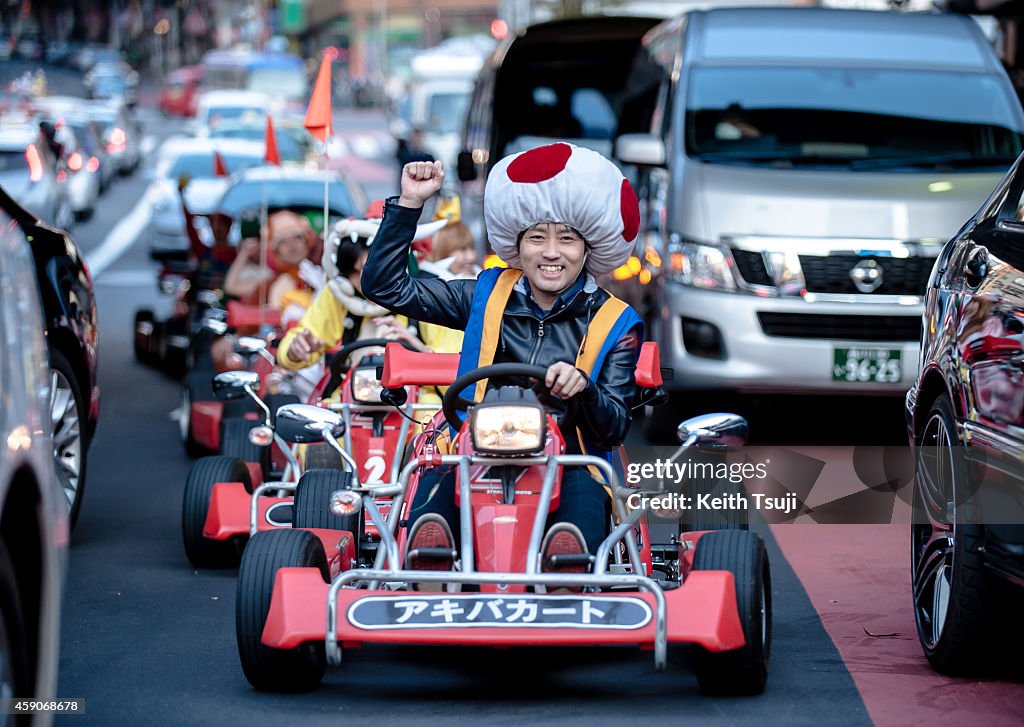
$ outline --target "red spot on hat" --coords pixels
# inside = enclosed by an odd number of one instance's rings
[[[639,232],[640,217],[637,197],[628,180],[623,178],[620,193],[620,201],[621,215],[623,223],[623,238],[629,242],[633,241]]]
[[[552,178],[565,169],[567,163],[572,153],[572,148],[563,142],[543,146],[524,152],[511,162],[507,169],[507,176],[512,182],[521,183],[538,183]]]

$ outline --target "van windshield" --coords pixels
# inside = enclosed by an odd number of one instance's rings
[[[463,121],[470,101],[470,93],[447,93],[432,95],[429,101],[428,117],[425,127],[428,131],[439,134],[448,134],[457,133],[461,130]]]
[[[1017,103],[1001,80],[994,75],[944,70],[899,70],[872,68],[696,68],[691,72],[686,109],[686,148],[689,155],[711,163],[782,166],[842,166],[856,170],[896,169],[929,171],[939,167],[1005,169],[1022,152],[1022,122],[1012,105]]]

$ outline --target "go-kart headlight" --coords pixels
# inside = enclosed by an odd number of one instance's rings
[[[353,398],[358,402],[366,404],[381,404],[380,394],[383,388],[376,376],[376,367],[366,367],[357,369],[353,372],[352,383],[352,390]]]
[[[542,407],[533,406],[511,405],[489,405],[483,404],[475,407],[472,412],[471,421],[471,431],[475,450],[479,453],[486,453],[508,455],[520,455],[533,454],[544,448],[546,420]]]

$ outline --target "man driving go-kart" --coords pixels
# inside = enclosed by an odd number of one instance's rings
[[[485,216],[488,238],[496,253],[512,267],[486,269],[477,280],[415,280],[407,270],[408,252],[423,204],[441,188],[445,173],[440,162],[413,162],[403,167],[401,197],[386,204],[384,219],[363,271],[362,286],[365,296],[396,313],[466,332],[459,368],[459,375],[490,364],[509,363],[537,365],[546,369],[544,384],[552,396],[567,403],[572,421],[564,421],[567,453],[603,455],[624,441],[630,425],[630,407],[635,391],[635,369],[642,339],[642,322],[637,313],[596,284],[594,276],[613,270],[627,261],[639,228],[637,196],[617,168],[598,153],[566,143],[555,143],[508,157],[494,166],[485,189]],[[583,572],[609,530],[609,499],[602,484],[586,467],[570,467],[562,473],[560,506],[551,513],[541,552],[544,571]],[[423,474],[410,511],[407,567],[416,570],[445,570],[453,568],[459,530],[454,468],[436,468]],[[487,386],[524,385],[524,380],[504,379],[478,382],[474,399],[481,401]]]

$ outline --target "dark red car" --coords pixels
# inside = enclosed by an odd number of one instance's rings
[[[202,66],[185,66],[169,74],[160,93],[159,104],[160,109],[165,115],[191,117],[195,115],[203,71]]]

